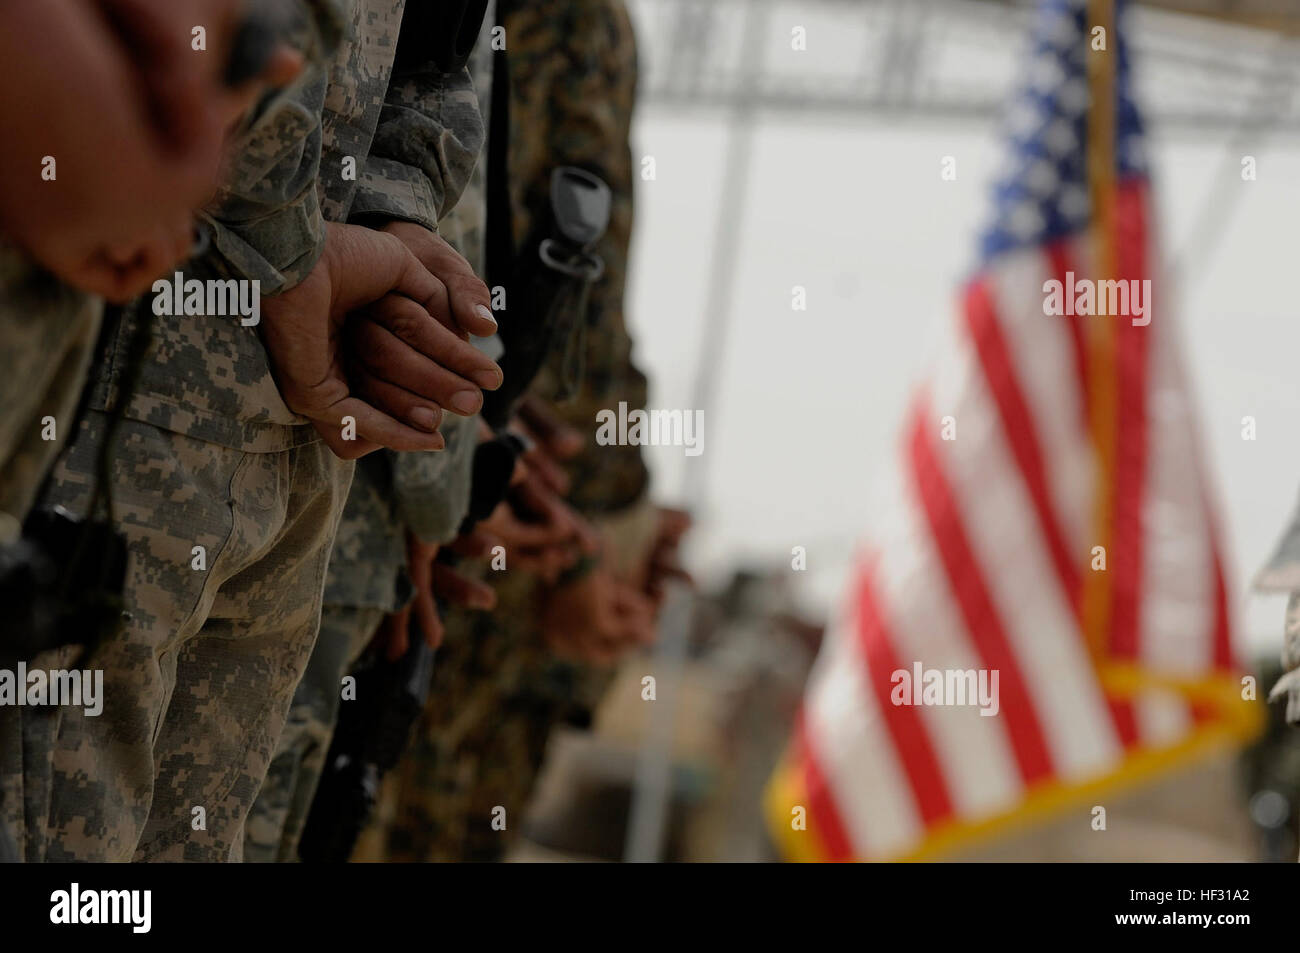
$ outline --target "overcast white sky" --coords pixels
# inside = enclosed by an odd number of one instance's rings
[[[823,609],[836,597],[843,570],[867,522],[871,485],[892,446],[905,401],[927,362],[929,342],[952,313],[955,292],[972,259],[998,154],[993,130],[977,124],[880,120],[767,119],[755,131],[746,211],[730,237],[739,244],[739,279],[728,315],[704,314],[726,134],[723,115],[681,116],[643,105],[635,128],[634,153],[655,156],[657,178],[640,184],[628,308],[640,360],[652,377],[652,407],[689,408],[704,322],[731,321],[727,352],[703,357],[720,377],[716,405],[706,408],[703,456],[687,459],[679,448],[649,449],[658,497],[671,502],[681,493],[684,466],[705,466],[708,492],[687,556],[707,579],[743,560],[788,565],[792,545],[807,546],[809,567],[800,595],[810,608]],[[1226,133],[1202,140],[1161,137],[1157,129],[1152,142],[1160,225],[1168,251],[1184,247],[1195,215],[1212,188],[1240,192],[1218,247],[1179,288],[1184,335],[1229,536],[1237,603],[1252,644],[1269,653],[1279,648],[1283,606],[1278,599],[1246,598],[1248,581],[1269,553],[1300,491],[1300,323],[1297,319],[1296,211],[1300,208],[1300,142],[1282,136],[1250,150],[1258,158],[1258,181],[1242,182],[1236,165],[1223,172]],[[958,157],[958,181],[940,182],[938,165],[945,154]],[[791,311],[790,296],[792,285],[807,287],[808,311]],[[1241,440],[1241,417],[1258,419],[1258,440]]]

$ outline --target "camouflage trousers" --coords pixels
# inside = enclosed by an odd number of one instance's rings
[[[407,862],[500,861],[517,836],[541,766],[552,727],[565,718],[572,704],[568,686],[551,682],[552,658],[541,643],[533,618],[537,592],[525,579],[507,579],[498,585],[499,607],[491,614],[457,612],[448,621],[445,642],[438,652],[430,696],[409,748],[396,772],[386,782],[377,821],[367,833],[355,859]]]
[[[14,539],[61,445],[73,428],[75,413],[95,344],[102,311],[102,301],[64,285],[29,262],[16,250],[0,247],[0,398],[0,497],[0,543]]]
[[[493,697],[491,716],[475,720],[467,732],[454,740],[430,725],[421,725],[413,746],[400,765],[388,807],[391,818],[386,837],[386,860],[399,862],[500,862],[517,836],[541,766],[546,743],[555,720],[553,708],[541,699],[525,696]]]
[[[112,509],[114,525],[127,539],[129,551],[123,623],[78,667],[103,671],[102,714],[71,707],[0,707],[0,809],[21,855],[29,861],[238,860],[242,852],[245,818],[266,774],[292,698],[316,638],[328,555],[353,469],[315,439],[276,453],[245,453],[134,421],[123,420],[112,448]],[[58,462],[42,501],[82,514],[89,504],[99,444],[105,439],[107,415],[90,412]],[[74,650],[64,649],[37,657],[28,667],[60,668]]]
[[[299,841],[318,785],[340,711],[342,679],[358,660],[386,614],[382,608],[327,605],[323,609],[319,636],[302,680],[294,694],[287,721],[269,771],[247,820],[243,858],[245,862],[296,862]]]

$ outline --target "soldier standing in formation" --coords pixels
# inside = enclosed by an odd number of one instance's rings
[[[0,159],[0,327],[9,413],[0,429],[0,564],[20,581],[60,568],[52,589],[78,596],[53,612],[32,591],[0,654],[50,672],[74,667],[103,673],[102,712],[63,706],[0,706],[0,847],[25,860],[294,860],[350,670],[364,651],[401,656],[412,628],[434,645],[448,628],[416,748],[392,783],[398,798],[437,819],[428,833],[440,843],[459,811],[472,826],[494,770],[510,772],[526,796],[549,726],[582,697],[539,687],[580,681],[550,653],[605,663],[653,633],[651,553],[671,549],[684,524],[650,509],[638,448],[584,445],[597,408],[645,401],[645,379],[633,366],[621,306],[631,214],[630,118],[636,73],[630,22],[618,0],[512,4],[494,13],[483,0],[288,0],[247,11],[232,0],[90,0],[17,11],[0,60],[13,95],[2,107],[11,144]],[[509,103],[508,156],[494,186],[508,196],[515,255],[544,212],[550,171],[571,164],[599,175],[613,190],[610,228],[598,248],[606,274],[571,325],[587,330],[584,379],[569,381],[557,361],[534,382],[514,424],[531,437],[507,497],[470,530],[475,449],[492,436],[476,415],[502,380],[492,294],[484,282],[490,181],[484,122],[492,101]],[[468,555],[503,550],[509,571],[436,560],[440,547]],[[440,804],[445,785],[407,782],[425,772],[460,778],[455,796]],[[252,309],[212,311],[213,287],[247,303]],[[492,96],[493,61],[508,67],[509,83]],[[90,619],[93,631],[72,637],[68,619]],[[487,855],[465,840],[445,855]],[[580,399],[567,406],[553,399],[577,385]],[[412,840],[409,853],[440,854]]]

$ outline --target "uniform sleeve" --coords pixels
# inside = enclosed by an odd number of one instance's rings
[[[612,203],[608,228],[595,249],[605,262],[604,274],[591,290],[586,338],[585,376],[575,397],[556,406],[557,413],[589,438],[582,452],[569,466],[574,481],[569,500],[588,516],[604,516],[643,505],[651,478],[639,444],[597,446],[592,438],[597,413],[626,402],[629,408],[645,408],[648,401],[647,379],[636,362],[625,318],[624,295],[634,211],[634,177],[630,138],[636,91],[637,62],[634,33],[625,9],[620,4],[574,4],[566,14],[574,19],[557,27],[540,8],[522,8],[507,21],[513,53],[511,80],[511,142],[516,238],[522,240],[545,205],[551,166],[573,164],[600,175],[610,187]],[[549,360],[532,391],[548,399],[560,391],[554,361]],[[566,30],[568,41],[556,43],[554,30]],[[546,116],[545,125],[531,121],[536,116]],[[516,53],[536,48],[536,52],[526,57]]]
[[[359,216],[414,221],[436,232],[438,221],[451,211],[468,184],[483,145],[484,127],[473,82],[467,69],[444,74],[430,61],[395,69],[351,210],[351,217]]]
[[[330,60],[345,26],[348,0],[299,0],[293,6],[288,42],[304,54],[305,68],[294,84],[270,95],[260,103],[231,147],[231,163],[221,189],[202,215],[210,233],[214,261],[218,270],[235,277],[260,280],[265,295],[287,290],[301,281],[316,263],[324,249],[325,227],[315,186],[320,161],[322,112]]]
[[[425,543],[445,543],[455,538],[469,506],[474,450],[477,445],[478,416],[468,418],[447,415],[441,429],[447,446],[440,453],[390,453],[393,472],[393,495],[399,517],[404,524]]]
[[[440,72],[424,49],[415,47],[405,19],[396,64],[369,155],[350,213],[352,217],[368,217],[412,221],[436,231],[440,220],[450,214],[468,188],[484,143],[484,125],[475,86],[467,68],[453,73]],[[401,521],[426,543],[445,542],[455,537],[468,506],[473,454],[477,441],[478,418],[446,416],[441,430],[447,445],[442,453],[391,453],[394,501]],[[465,219],[475,221],[482,217],[482,196],[472,191],[467,199],[476,204]]]

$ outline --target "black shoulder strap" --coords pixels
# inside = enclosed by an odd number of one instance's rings
[[[507,51],[502,49],[493,51],[487,162],[487,212],[485,246],[485,271],[489,288],[505,284],[512,268],[515,252],[509,178],[510,80]],[[498,0],[496,8],[496,25],[502,25],[509,5],[508,0]]]
[[[406,0],[393,62],[400,68],[418,66],[432,59],[439,71],[446,73],[458,72],[465,67],[485,16],[488,0]]]

